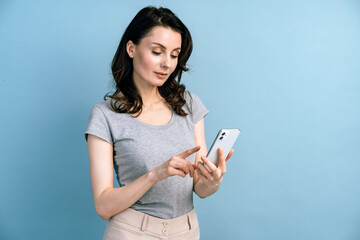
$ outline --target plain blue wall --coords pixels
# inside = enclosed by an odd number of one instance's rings
[[[239,127],[242,131],[221,188],[216,194],[206,199],[194,198],[200,222],[202,239],[283,240],[360,240],[360,2],[355,0],[323,1],[252,1],[25,1],[1,0],[0,5],[0,159],[0,239],[101,239],[106,222],[96,215],[93,204],[89,173],[87,147],[83,135],[92,105],[102,101],[102,97],[111,89],[110,64],[123,31],[139,9],[150,4],[171,8],[190,29],[194,42],[194,51],[189,63],[192,70],[182,78],[188,89],[199,95],[210,111],[206,118],[207,142],[209,146],[219,127]]]

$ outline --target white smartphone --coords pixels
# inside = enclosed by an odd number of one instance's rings
[[[209,153],[208,151],[207,158],[218,167],[218,160],[219,162],[218,153],[218,149],[220,146],[223,150],[224,155],[225,159],[226,157],[232,148],[237,138],[240,133],[240,129],[221,129],[218,133],[210,148]]]

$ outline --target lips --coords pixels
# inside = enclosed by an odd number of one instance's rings
[[[162,79],[167,77],[168,74],[167,73],[159,72],[155,72],[155,73],[158,77]]]

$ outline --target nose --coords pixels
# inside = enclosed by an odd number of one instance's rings
[[[161,64],[161,67],[165,69],[167,69],[171,67],[171,57],[170,55],[166,55],[164,54]]]

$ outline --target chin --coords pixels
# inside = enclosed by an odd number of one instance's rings
[[[157,80],[154,84],[155,86],[160,87],[164,85],[164,83],[168,80],[166,79],[162,80]]]

